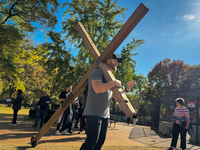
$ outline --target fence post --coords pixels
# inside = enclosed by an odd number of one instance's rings
[[[197,98],[196,111],[197,114],[195,115],[197,116],[196,119],[196,143],[198,143],[198,135],[199,121],[199,93],[197,93]]]
[[[140,103],[139,114],[139,118],[138,116],[139,123],[140,125],[141,113],[141,105]]]

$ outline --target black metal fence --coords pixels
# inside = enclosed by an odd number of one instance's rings
[[[143,104],[138,107],[132,106],[136,109],[138,109],[137,116],[138,116],[137,119],[138,119],[137,124],[142,125],[152,126],[151,125],[151,116],[152,108],[152,104],[151,104],[145,103],[147,104]],[[120,106],[116,101],[115,103],[111,103],[111,107],[110,105],[111,111],[110,110],[111,114],[111,119],[118,121],[126,122],[127,120],[127,119],[123,111]],[[132,121],[132,117],[130,121],[131,123]]]
[[[184,99],[185,101],[185,106],[188,108],[190,116],[190,120],[192,124],[195,128],[195,133],[193,137],[194,137],[196,142],[200,144],[200,134],[198,134],[200,129],[200,93],[177,93],[175,94],[170,94],[158,96],[154,101],[153,103],[146,103],[139,106],[138,111],[138,120],[137,124],[151,126],[151,130],[159,131],[159,125],[161,121],[168,122],[170,123],[172,121],[171,118],[173,116],[175,107],[176,107],[175,99],[180,97]],[[119,105],[116,103],[112,103],[111,106],[111,119],[113,119],[119,121],[126,121],[126,117]]]

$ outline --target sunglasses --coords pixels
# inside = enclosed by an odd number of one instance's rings
[[[43,93],[46,94],[48,93]]]

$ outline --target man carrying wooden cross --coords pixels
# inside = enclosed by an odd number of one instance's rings
[[[96,149],[100,149],[102,146],[105,140],[108,123],[109,114],[110,100],[113,91],[114,95],[117,99],[126,116],[131,117],[135,111],[125,94],[130,88],[132,88],[135,82],[132,81],[127,83],[128,85],[126,91],[121,89],[121,82],[115,79],[115,78],[111,72],[115,70],[117,66],[121,59],[116,56],[117,55],[112,55],[114,52],[129,34],[149,10],[145,5],[141,3],[131,16],[116,35],[113,39],[104,50],[101,55],[89,36],[84,27],[80,22],[75,23],[76,28],[82,38],[83,41],[93,57],[95,62],[66,99],[63,104],[63,107],[59,107],[58,109],[49,120],[38,133],[39,134],[31,136],[31,143],[32,147],[37,146],[37,143],[41,138],[48,130],[58,118],[67,108],[84,88],[87,84],[88,77],[89,75],[89,83],[90,87],[88,91],[88,96],[91,98],[87,98],[88,102],[87,107],[85,114],[87,118],[88,126],[88,131],[87,138],[81,149],[87,149],[85,150]],[[102,71],[93,71],[94,69],[98,70],[99,67]],[[97,112],[104,115],[101,116],[95,113],[94,112]],[[102,109],[96,109],[100,107]],[[105,78],[106,80],[108,83],[105,82]],[[88,107],[91,105],[93,107]],[[100,112],[97,110],[102,110]],[[108,113],[108,115],[105,114]]]
[[[107,129],[108,125],[108,121],[110,117],[110,107],[111,97],[114,97],[112,90],[112,88],[116,87],[120,87],[121,89],[121,81],[117,80],[112,81],[108,83],[106,81],[104,77],[103,73],[100,68],[95,68],[90,74],[88,80],[88,93],[86,106],[84,112],[85,117],[86,115],[87,131],[87,138],[80,149],[81,150],[100,150],[106,138]],[[115,54],[112,54],[112,55],[106,62],[107,67],[112,71],[116,71],[117,69],[117,65],[122,62],[122,58],[118,58]],[[135,82],[131,81],[127,83],[128,85],[124,91],[126,93],[134,86]]]

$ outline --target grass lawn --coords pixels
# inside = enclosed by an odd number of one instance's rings
[[[0,106],[0,114],[13,114],[13,110],[12,107],[5,107],[5,104],[4,107],[1,103]],[[22,106],[22,109],[18,111],[18,114],[23,115],[29,115],[29,110],[31,109],[24,109]]]

